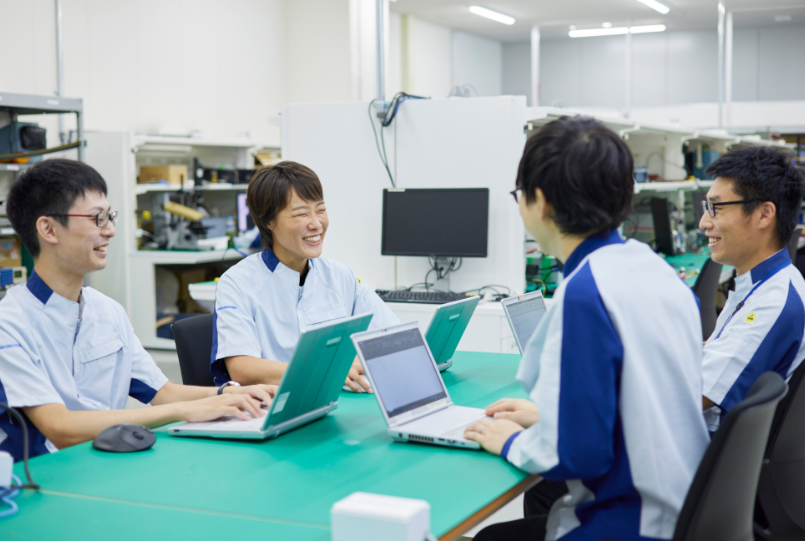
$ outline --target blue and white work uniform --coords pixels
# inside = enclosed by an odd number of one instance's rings
[[[217,386],[230,380],[224,359],[233,356],[248,356],[289,363],[302,331],[312,326],[368,312],[374,313],[368,329],[377,329],[399,324],[399,319],[371,289],[361,283],[353,272],[343,264],[321,257],[309,260],[304,285],[300,287],[300,273],[284,266],[269,248],[260,253],[249,256],[232,267],[223,274],[217,285],[213,329],[213,344],[211,358],[211,370]]]
[[[0,401],[16,408],[62,403],[70,411],[125,409],[128,395],[148,404],[168,380],[145,350],[136,336],[124,310],[117,302],[89,287],[83,287],[79,302],[70,301],[54,292],[34,271],[27,283],[10,289],[0,303]],[[0,450],[7,451],[18,461],[23,458],[23,437],[19,423],[0,411]],[[56,451],[56,447],[27,419],[31,456]]]
[[[597,540],[611,538],[623,541],[671,539],[682,504],[709,441],[701,410],[701,334],[699,310],[693,294],[670,266],[644,244],[633,240],[624,243],[616,230],[588,238],[571,254],[563,269],[565,279],[556,290],[553,303],[526,346],[517,377],[540,411],[540,421],[508,439],[501,455],[517,467],[552,481],[567,481],[569,494],[554,504],[549,515],[545,540]]]
[[[787,248],[783,249],[735,279],[735,290],[730,293],[712,334],[704,347],[703,368],[703,395],[716,404],[704,412],[708,426],[713,431],[719,426],[721,418],[745,397],[751,387],[764,372],[775,371],[787,380],[805,357],[805,281],[799,270],[792,265]],[[735,311],[741,301],[740,310]]]

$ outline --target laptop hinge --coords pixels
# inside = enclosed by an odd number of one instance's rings
[[[390,427],[397,426],[402,426],[411,422],[422,418],[423,417],[442,410],[447,408],[453,404],[449,397],[446,397],[443,404],[439,406],[432,409],[427,409],[417,414],[402,421],[389,425]]]
[[[306,423],[310,420],[320,417],[337,408],[337,402],[333,401],[333,402],[302,415],[281,423],[274,425],[270,425],[262,431],[271,434],[277,434],[281,433],[287,429],[295,426],[299,426]]]

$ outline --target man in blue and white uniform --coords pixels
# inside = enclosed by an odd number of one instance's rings
[[[320,181],[313,171],[298,163],[286,161],[260,170],[250,181],[247,198],[249,208],[266,247],[261,253],[248,257],[225,272],[217,284],[214,323],[214,339],[211,358],[211,370],[217,384],[232,380],[244,383],[279,384],[302,331],[312,326],[368,312],[374,314],[369,329],[395,325],[400,321],[373,290],[364,285],[347,266],[320,256],[329,221]],[[345,384],[355,392],[372,391],[357,357]]]
[[[30,457],[94,439],[101,431],[116,424],[130,423],[154,427],[178,421],[208,421],[230,413],[246,420],[247,414],[262,415],[260,401],[270,402],[276,387],[267,386],[218,389],[171,384],[141,345],[121,305],[90,287],[82,287],[85,276],[106,266],[107,249],[115,232],[115,216],[106,199],[106,182],[88,165],[67,159],[44,160],[24,173],[11,187],[6,203],[9,220],[36,262],[28,283],[11,288],[0,302],[0,403],[22,410],[30,438]],[[19,460],[23,458],[23,427],[6,412],[0,409],[0,448]],[[125,410],[128,395],[154,407]]]
[[[701,329],[695,296],[670,267],[646,245],[633,240],[625,243],[615,229],[629,213],[633,189],[631,153],[619,136],[594,119],[564,117],[546,125],[526,143],[516,183],[521,216],[543,252],[563,261],[565,279],[556,291],[553,304],[525,348],[517,377],[531,399],[504,399],[486,409],[496,420],[482,420],[468,427],[466,436],[518,467],[552,481],[566,481],[570,493],[556,502],[549,514],[491,526],[476,535],[476,540],[507,539],[587,540],[616,539],[623,541],[672,539],[680,509],[709,440],[700,409],[701,369]]]
[[[761,374],[767,371],[775,371],[787,380],[805,357],[805,282],[801,273],[791,262],[787,246],[794,232],[801,209],[805,179],[805,174],[792,163],[786,150],[758,146],[733,151],[716,160],[706,171],[716,178],[708,192],[700,225],[708,237],[713,260],[736,268],[735,291],[731,291],[712,335],[705,344],[703,363],[703,404],[708,427],[715,431],[722,417],[741,401]]]

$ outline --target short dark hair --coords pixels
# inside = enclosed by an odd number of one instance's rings
[[[263,246],[273,249],[273,236],[267,225],[288,205],[293,191],[305,201],[323,201],[323,190],[319,178],[310,168],[293,161],[282,161],[275,165],[262,168],[252,177],[247,190],[247,202],[251,216],[260,233]]]
[[[97,171],[88,165],[79,161],[64,159],[48,159],[40,162],[23,173],[11,186],[6,201],[6,213],[12,226],[31,255],[35,258],[39,256],[41,249],[36,228],[36,221],[42,216],[52,216],[65,227],[70,219],[65,216],[53,216],[59,214],[67,214],[78,197],[83,197],[87,191],[107,194],[107,186],[105,181]]]
[[[793,164],[791,153],[786,149],[762,146],[754,146],[731,151],[720,157],[705,170],[706,174],[732,181],[734,192],[746,200],[757,199],[756,201],[741,205],[745,214],[749,215],[763,202],[771,202],[775,205],[777,214],[777,238],[781,248],[787,245],[795,229],[805,189],[805,173]]]
[[[579,116],[565,116],[548,123],[527,141],[519,167],[516,186],[522,189],[527,203],[534,203],[536,189],[540,187],[553,211],[552,219],[563,234],[590,234],[617,228],[630,213],[634,187],[632,154],[619,135],[594,118]]]

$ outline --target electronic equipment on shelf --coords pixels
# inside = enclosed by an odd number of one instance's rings
[[[426,291],[394,290],[376,290],[376,292],[384,302],[390,302],[415,303],[430,304],[443,304],[468,298],[466,293],[459,293],[436,291]]]

